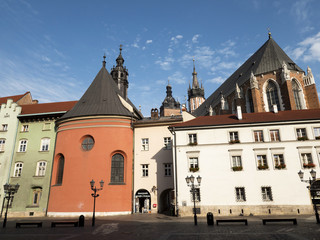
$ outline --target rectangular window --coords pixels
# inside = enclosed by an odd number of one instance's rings
[[[241,171],[242,169],[242,165],[241,156],[232,156],[232,169],[235,171]]]
[[[233,132],[229,132],[230,142],[231,143],[239,143],[239,136],[237,131]]]
[[[310,153],[301,153],[301,157],[302,163],[304,168],[311,168],[315,167],[315,164],[313,163],[312,154]]]
[[[51,123],[44,123],[43,130],[45,131],[46,130],[50,130],[51,128]]]
[[[266,155],[257,155],[257,159],[258,169],[261,170],[268,169],[268,167]]]
[[[197,134],[188,134],[189,140],[189,145],[196,145],[197,143]]]
[[[273,200],[272,194],[271,187],[261,187],[262,196],[262,200],[265,201],[273,201]]]
[[[164,149],[171,149],[171,138],[169,137],[164,137]]]
[[[36,177],[37,176],[45,176],[46,167],[46,163],[45,161],[41,161],[37,163]]]
[[[314,129],[314,133],[315,139],[320,139],[320,127],[315,127]]]
[[[22,172],[23,164],[24,163],[18,162],[20,163],[16,163],[15,165],[14,174],[13,172],[13,177],[20,177]]]
[[[245,190],[245,188],[243,187],[237,187],[235,188],[236,194],[236,201],[240,201],[241,202],[246,201]]]
[[[297,128],[296,131],[298,140],[307,140],[307,138],[306,129],[304,128]]]
[[[142,176],[144,177],[148,177],[148,164],[142,164]]]
[[[270,140],[273,141],[280,141],[280,137],[279,130],[275,129],[277,130],[270,130]]]
[[[18,152],[26,152],[27,148],[27,140],[20,140],[19,143],[19,147]]]
[[[142,141],[142,151],[148,151],[149,149],[149,139],[147,138],[143,138]]]
[[[1,131],[8,131],[8,124],[2,124],[2,128]]]
[[[172,176],[172,164],[170,163],[166,163],[165,165],[164,163],[165,176]]]
[[[256,130],[258,131],[254,131],[254,134],[255,142],[263,142],[264,141],[263,132],[262,130]]]
[[[34,189],[33,192],[33,199],[32,204],[35,205],[39,205],[39,204],[41,197],[42,193],[42,189],[36,188],[38,189]]]
[[[41,142],[40,151],[49,151],[50,142],[50,138],[44,138],[40,140],[42,141]]]
[[[21,131],[24,132],[28,132],[29,128],[29,125],[22,125]]]
[[[194,193],[192,189],[190,191],[191,196],[191,200],[193,203],[195,199],[195,202],[199,202],[201,201],[200,188],[194,188]],[[193,199],[193,192],[194,194],[195,197]]]
[[[274,154],[273,157],[276,170],[277,169],[282,169],[286,167],[283,154]]]
[[[189,171],[193,172],[197,172],[199,169],[198,158],[196,157],[193,157],[189,158]]]
[[[0,152],[4,152],[5,144],[5,139],[0,139]]]

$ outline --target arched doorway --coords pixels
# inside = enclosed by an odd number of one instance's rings
[[[145,189],[141,189],[137,191],[135,195],[135,212],[138,213],[148,213],[150,210],[151,212],[151,196],[149,192]]]
[[[160,214],[161,213],[169,215],[173,215],[174,213],[174,193],[173,189],[165,189],[160,195],[159,206],[158,210]]]

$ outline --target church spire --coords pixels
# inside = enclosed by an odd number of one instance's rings
[[[192,86],[193,90],[195,88],[199,88],[199,85],[197,77],[197,73],[195,69],[195,59],[193,59],[193,71],[192,76],[193,74],[193,81]]]
[[[124,60],[122,56],[122,44],[120,44],[120,49],[119,47],[120,52],[118,58],[116,59],[117,65],[118,66],[123,66]]]

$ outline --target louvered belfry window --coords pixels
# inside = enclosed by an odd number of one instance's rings
[[[112,156],[111,171],[111,183],[114,184],[120,184],[124,183],[124,157],[120,154],[116,154]]]

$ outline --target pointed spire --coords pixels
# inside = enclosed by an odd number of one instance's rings
[[[193,59],[193,71],[192,76],[193,74],[193,81],[192,86],[193,90],[195,88],[199,88],[199,84],[197,78],[197,72],[195,70],[195,59]]]

